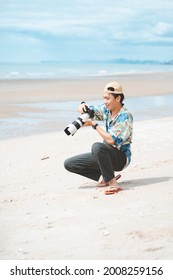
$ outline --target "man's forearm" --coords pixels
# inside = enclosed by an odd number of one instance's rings
[[[114,144],[115,144],[113,139],[112,136],[103,129],[98,125],[96,128],[97,131],[100,135],[107,143],[111,145]]]

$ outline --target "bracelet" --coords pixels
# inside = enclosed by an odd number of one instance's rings
[[[97,123],[91,127],[95,130],[96,130],[96,129],[98,125]]]

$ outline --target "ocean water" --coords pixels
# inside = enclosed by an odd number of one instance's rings
[[[19,137],[37,134],[53,132],[63,131],[67,125],[73,122],[79,115],[79,114],[76,110],[81,101],[71,101],[67,102],[53,102],[43,103],[21,104],[17,106],[32,108],[35,109],[40,109],[36,112],[21,112],[16,118],[12,118],[0,119],[0,140]],[[125,106],[132,114],[134,118],[134,122],[160,118],[165,117],[173,116],[173,95],[167,95],[163,96],[152,96],[132,98],[125,99]],[[92,104],[98,105],[103,103],[103,100],[95,100]]]
[[[164,65],[158,64],[160,65],[146,64],[123,64],[103,63],[98,63],[0,63],[0,79],[61,79],[75,78],[94,77],[99,77],[111,75],[128,74],[147,73],[156,72],[173,71],[173,65]]]
[[[72,79],[89,77],[91,78],[112,75],[141,73],[162,72],[166,72],[173,71],[173,65],[129,64],[87,63],[39,63],[35,64],[29,63],[25,63],[21,64],[17,63],[5,63],[7,64],[0,63],[0,80],[4,79],[8,80],[13,79]],[[63,131],[66,126],[77,118],[78,116],[76,109],[81,100],[77,101],[65,102],[55,102],[17,105],[35,109],[36,109],[36,112],[20,112],[17,117],[11,118],[0,119],[0,140],[5,139],[50,132],[57,131]],[[125,99],[125,105],[132,113],[134,117],[134,121],[138,121],[162,117],[173,116],[173,95],[167,96],[142,97],[134,98]],[[93,102],[96,104],[101,104],[103,100],[98,100]]]

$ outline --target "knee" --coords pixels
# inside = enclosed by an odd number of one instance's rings
[[[102,149],[104,144],[99,142],[97,142],[93,144],[92,147],[92,153],[93,155],[97,155],[99,152],[100,154],[100,152]]]
[[[72,167],[70,159],[66,159],[64,162],[64,168],[69,171],[70,171]]]

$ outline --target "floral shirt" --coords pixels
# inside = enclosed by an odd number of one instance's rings
[[[111,145],[123,151],[124,151],[126,155],[128,160],[128,164],[130,163],[131,159],[131,145],[132,141],[133,125],[133,118],[131,114],[126,108],[122,107],[118,114],[114,117],[112,119],[111,112],[108,110],[104,104],[100,106],[90,106],[90,109],[94,110],[94,117],[93,119],[101,121],[103,121],[106,127],[106,131],[111,135],[113,139],[115,144]]]

